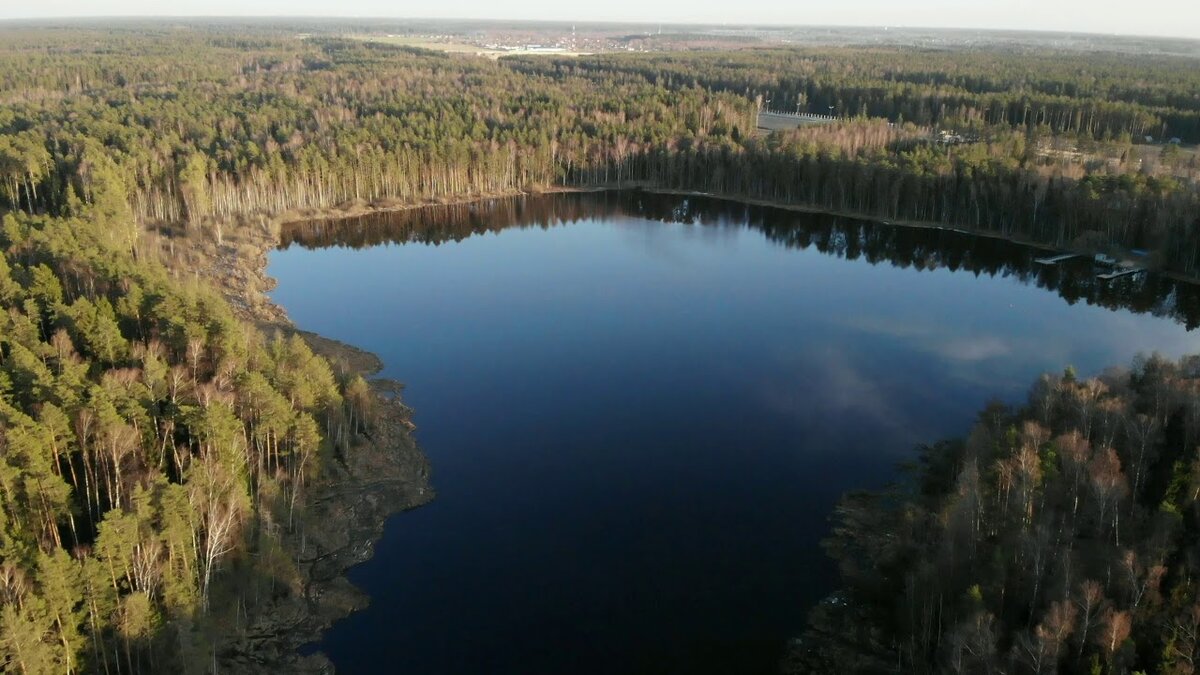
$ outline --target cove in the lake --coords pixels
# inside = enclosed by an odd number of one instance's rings
[[[377,352],[387,366],[382,375],[402,380],[439,497],[430,505],[392,519],[373,559],[349,574],[372,597],[371,607],[336,624],[320,646],[343,673],[772,673],[788,638],[800,633],[807,609],[830,591],[834,578],[819,546],[838,495],[892,481],[915,445],[964,432],[987,400],[1020,402],[1038,373],[1071,365],[1086,376],[1151,350],[1174,356],[1195,350],[1200,298],[1194,287],[1154,276],[1100,283],[1085,259],[1050,267],[1033,263],[1045,251],[952,231],[904,228],[705,199],[622,192],[509,199],[290,225],[268,271],[280,282],[273,296],[300,327]]]

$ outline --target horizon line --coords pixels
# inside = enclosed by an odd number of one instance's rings
[[[242,15],[210,14],[107,14],[81,15],[0,17],[0,24],[22,22],[30,23],[64,21],[181,20],[324,20],[328,21],[349,20],[427,21],[504,23],[563,24],[588,25],[631,25],[697,27],[712,27],[841,29],[885,32],[892,29],[912,31],[974,31],[990,33],[1027,33],[1188,41],[1200,43],[1200,36],[1106,32],[1057,28],[1021,28],[1007,27],[907,25],[903,24],[824,24],[713,21],[691,22],[672,20],[632,19],[568,19],[472,17],[379,15],[281,14]]]

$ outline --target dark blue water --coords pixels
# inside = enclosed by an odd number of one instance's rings
[[[1193,294],[1153,279],[1115,288],[1098,286],[1088,269],[1044,270],[1030,262],[1036,252],[1006,243],[935,231],[916,231],[711,202],[628,195],[563,196],[309,225],[287,233],[288,247],[272,254],[270,272],[280,283],[274,295],[299,326],[379,353],[387,376],[403,380],[438,495],[431,505],[393,518],[373,560],[353,570],[350,578],[373,596],[370,608],[335,625],[321,647],[344,673],[771,673],[787,638],[800,632],[807,610],[835,581],[818,545],[839,494],[888,482],[916,444],[964,432],[990,397],[1018,403],[1037,374],[1072,364],[1084,375],[1155,349],[1174,356],[1195,348],[1196,339],[1175,318],[1121,309],[1187,317]]]

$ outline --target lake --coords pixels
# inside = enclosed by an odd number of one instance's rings
[[[430,505],[392,518],[372,560],[351,570],[350,579],[372,596],[372,606],[334,625],[320,646],[342,673],[771,673],[789,637],[799,634],[808,608],[831,591],[836,579],[819,546],[840,493],[894,481],[916,445],[963,433],[989,399],[1019,404],[1038,374],[1071,365],[1086,376],[1155,350],[1174,357],[1196,349],[1200,298],[1193,287],[1154,277],[1098,282],[1086,258],[1050,268],[1033,262],[1043,251],[995,239],[749,206],[714,199],[615,192],[506,199],[288,226],[268,270],[280,283],[273,295],[300,327],[376,352],[386,364],[383,376],[402,380],[438,495]]]

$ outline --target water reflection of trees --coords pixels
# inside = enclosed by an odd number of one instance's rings
[[[322,219],[288,224],[283,228],[281,246],[362,248],[390,243],[440,244],[513,228],[549,228],[583,220],[633,216],[661,222],[689,223],[707,227],[747,227],[762,232],[769,240],[790,248],[814,249],[829,255],[922,270],[946,269],[996,277],[1009,277],[1055,292],[1072,304],[1079,302],[1175,319],[1191,330],[1200,325],[1200,287],[1156,275],[1105,281],[1097,280],[1089,260],[1079,259],[1055,266],[1042,266],[1033,261],[1046,252],[1014,242],[947,230],[901,227],[829,215],[804,213],[703,197],[686,197],[624,191],[495,199],[466,204],[433,206],[340,219]]]

